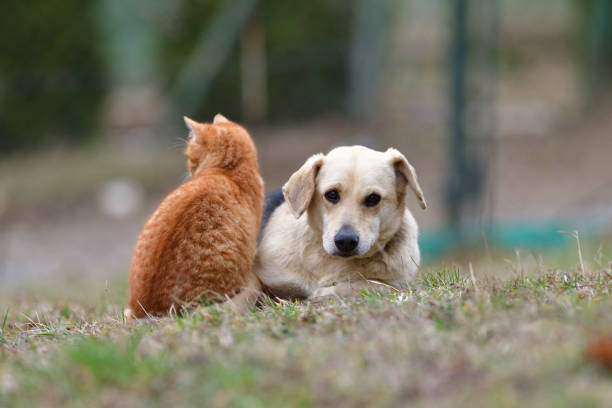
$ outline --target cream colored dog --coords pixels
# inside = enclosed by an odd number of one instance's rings
[[[417,239],[418,228],[413,216],[406,206],[406,193],[409,186],[416,195],[422,208],[426,209],[426,203],[414,169],[404,156],[394,148],[381,153],[362,146],[338,147],[326,155],[317,154],[309,158],[301,168],[293,174],[278,195],[268,197],[262,232],[254,266],[256,274],[273,295],[286,298],[319,298],[337,295],[345,296],[362,289],[383,289],[399,285],[411,279],[417,271],[420,257]]]

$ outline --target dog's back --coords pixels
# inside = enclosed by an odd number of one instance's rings
[[[281,189],[278,189],[271,192],[265,194],[264,206],[261,224],[258,240],[261,239],[261,236],[271,216],[278,207],[282,205],[285,201],[285,199]]]

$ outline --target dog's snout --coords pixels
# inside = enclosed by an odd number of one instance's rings
[[[351,255],[357,246],[359,242],[359,238],[356,233],[352,228],[348,227],[342,227],[339,231],[334,238],[335,244],[341,255]]]

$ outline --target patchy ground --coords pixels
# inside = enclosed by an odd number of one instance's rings
[[[503,278],[476,275],[449,266],[423,271],[407,290],[386,296],[365,293],[357,299],[336,299],[322,305],[268,302],[242,318],[219,306],[203,306],[189,314],[130,324],[123,323],[121,307],[107,291],[80,304],[34,302],[35,296],[12,300],[0,318],[0,406],[113,406],[247,406],[251,407],[296,406],[494,406],[612,406],[612,373],[584,356],[589,342],[612,333],[612,272],[607,254],[600,252],[594,264],[559,270],[541,265],[528,268],[516,261],[504,269]]]

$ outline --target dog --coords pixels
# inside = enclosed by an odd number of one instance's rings
[[[414,168],[399,150],[391,148],[384,152],[377,151],[361,146],[336,147],[326,155],[314,154],[291,176],[281,190],[266,196],[262,228],[254,266],[255,272],[269,294],[280,298],[319,299],[334,296],[348,296],[362,290],[389,290],[410,281],[417,272],[420,261],[418,242],[418,226],[406,203],[408,187],[414,192],[423,210],[427,205]]]

